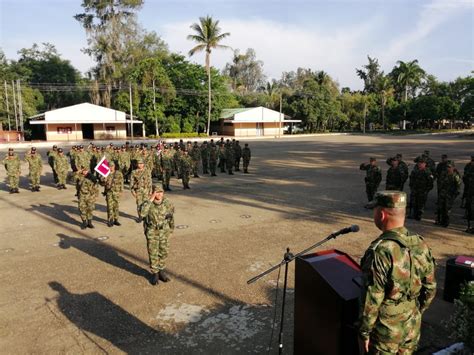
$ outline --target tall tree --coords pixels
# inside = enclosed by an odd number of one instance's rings
[[[377,93],[378,91],[377,85],[380,78],[384,74],[380,70],[380,66],[376,58],[371,58],[369,55],[368,58],[369,63],[363,66],[363,69],[356,69],[357,74],[364,82],[364,93]]]
[[[208,116],[207,133],[209,134],[210,130],[211,110],[211,76],[210,57],[213,49],[222,48],[231,48],[227,46],[219,44],[222,40],[231,34],[227,32],[223,33],[219,25],[219,21],[214,19],[208,15],[209,16],[199,18],[200,23],[193,23],[190,27],[195,33],[187,36],[188,40],[194,41],[198,44],[189,51],[189,56],[193,56],[195,53],[205,51],[205,62],[208,78]]]
[[[245,54],[241,54],[239,50],[235,50],[232,63],[227,63],[224,69],[224,75],[228,75],[232,80],[232,89],[237,92],[244,93],[255,91],[263,85],[265,81],[265,76],[263,73],[263,63],[261,60],[257,60],[255,51],[251,48],[248,48]]]
[[[393,89],[391,81],[389,77],[387,76],[382,75],[379,79],[377,83],[377,90],[379,98],[380,106],[380,110],[382,121],[382,126],[384,130],[386,129],[385,114],[385,110],[387,103],[388,99],[393,93]]]

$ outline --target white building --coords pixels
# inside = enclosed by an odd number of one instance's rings
[[[227,135],[239,137],[246,136],[278,136],[283,134],[284,127],[294,123],[298,123],[302,120],[296,120],[288,119],[289,117],[280,112],[263,107],[257,107],[253,108],[246,108],[226,109],[222,110],[219,127],[216,127],[219,135]]]
[[[44,133],[43,137],[49,141],[63,141],[89,139],[119,139],[127,137],[127,131],[130,132],[131,121],[129,115],[123,112],[88,103],[83,103],[50,111],[30,117],[30,125],[41,125],[41,129]],[[142,121],[133,119],[133,123],[135,127],[134,133],[137,130],[135,124],[142,124]],[[143,135],[143,125],[139,135]]]

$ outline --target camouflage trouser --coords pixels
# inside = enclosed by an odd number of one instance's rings
[[[155,228],[157,229],[148,228],[145,232],[147,243],[150,267],[152,273],[156,273],[165,268],[165,262],[168,255],[169,249],[169,239],[171,232],[168,228],[161,229]]]
[[[93,216],[93,212],[95,208],[95,198],[91,196],[80,196],[78,202],[78,206],[80,214],[82,220],[92,220]]]
[[[470,222],[473,220],[474,220],[474,196],[469,196],[469,194],[466,198],[465,206],[466,210],[466,218],[468,222],[468,226],[471,227],[472,227]]]
[[[120,193],[108,192],[106,193],[106,197],[107,211],[108,221],[113,221],[118,220],[119,216],[119,205]]]
[[[248,169],[249,164],[250,160],[245,158],[243,160],[243,167],[244,171],[247,171]]]
[[[449,215],[454,202],[454,198],[449,196],[444,196],[440,195],[438,196],[437,209],[437,222],[438,222],[443,225],[449,225],[450,220],[449,219]]]
[[[193,161],[192,170],[194,171],[192,171],[194,176],[197,176],[199,171],[199,161]]]
[[[53,174],[54,183],[58,183],[58,178],[56,170],[55,171],[54,166],[52,162],[49,162],[49,164],[52,170]]]
[[[215,161],[210,161],[209,167],[210,169],[210,173],[214,175],[215,175],[217,166],[217,162]]]
[[[203,157],[202,162],[203,174],[207,174],[209,171],[209,160],[204,158]]]
[[[163,187],[167,187],[169,188],[170,179],[171,175],[171,169],[163,169]]]
[[[232,168],[233,170],[234,163],[233,159],[226,159],[226,167],[229,174],[232,173]]]
[[[67,170],[58,170],[57,173],[57,184],[60,185],[64,185],[66,184],[67,174]]]
[[[178,160],[174,160],[174,171],[176,171],[178,178],[180,178],[182,173],[181,171],[180,164]]]
[[[224,173],[225,171],[226,164],[226,160],[224,158],[220,158],[219,161],[219,165],[221,173]]]
[[[189,185],[190,175],[190,171],[182,171],[182,182],[184,187],[187,187],[185,186]]]
[[[369,202],[373,200],[378,186],[374,185],[375,184],[366,183],[366,194]]]
[[[9,175],[8,176],[8,182],[10,189],[18,189],[19,187],[19,181],[20,179],[18,174],[11,174]]]
[[[241,157],[237,157],[236,156],[234,165],[235,171],[239,171],[240,169],[240,163]]]
[[[40,179],[41,173],[39,172],[30,172],[29,176],[31,185],[33,187],[38,187],[40,184]]]
[[[394,305],[380,308],[379,318],[376,323],[373,331],[371,335],[370,343],[369,354],[412,354],[416,349],[420,337],[421,315],[416,305],[415,301],[408,301]]]
[[[140,191],[136,191],[136,199],[137,211],[137,215],[140,216],[140,207],[143,203],[149,196],[148,191],[144,191],[138,190]]]
[[[412,198],[412,202],[411,200],[413,211],[414,217],[417,218],[421,218],[422,215],[424,211],[424,209],[427,199],[428,192],[412,192],[411,196]]]

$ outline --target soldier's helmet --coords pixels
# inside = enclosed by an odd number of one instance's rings
[[[384,208],[406,208],[407,204],[407,197],[405,192],[395,191],[378,191],[375,195],[373,200],[367,204],[367,208],[373,208],[378,206]]]
[[[157,183],[155,184],[153,184],[152,188],[152,192],[164,192],[162,185],[163,184]]]

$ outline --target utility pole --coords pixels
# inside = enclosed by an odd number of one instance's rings
[[[21,140],[24,141],[24,131],[23,116],[22,105],[22,101],[21,84],[20,79],[17,79],[18,98],[19,112],[20,125],[21,135]]]
[[[130,131],[131,135],[131,143],[133,143],[133,114],[132,97],[132,91],[131,82],[129,85],[129,91],[130,109],[130,123],[131,127]]]
[[[9,112],[9,105],[8,94],[8,90],[6,81],[4,81],[5,94],[6,100],[6,108],[7,114],[8,126],[8,130],[11,131],[11,126]]]
[[[363,118],[363,134],[367,133],[366,132],[366,122],[367,106],[366,97],[364,97],[364,101]]]
[[[155,130],[156,138],[158,138],[159,134],[158,118],[156,114],[156,98],[155,85],[155,81],[154,79],[152,83],[153,87],[153,105],[155,120]]]
[[[279,126],[279,136],[281,139],[282,127],[282,94],[280,91],[280,97],[279,114],[279,121],[280,119]]]
[[[14,82],[12,79],[12,83],[13,101],[14,109],[15,121],[16,131],[18,131],[18,125],[17,108],[16,102],[15,87]]]

